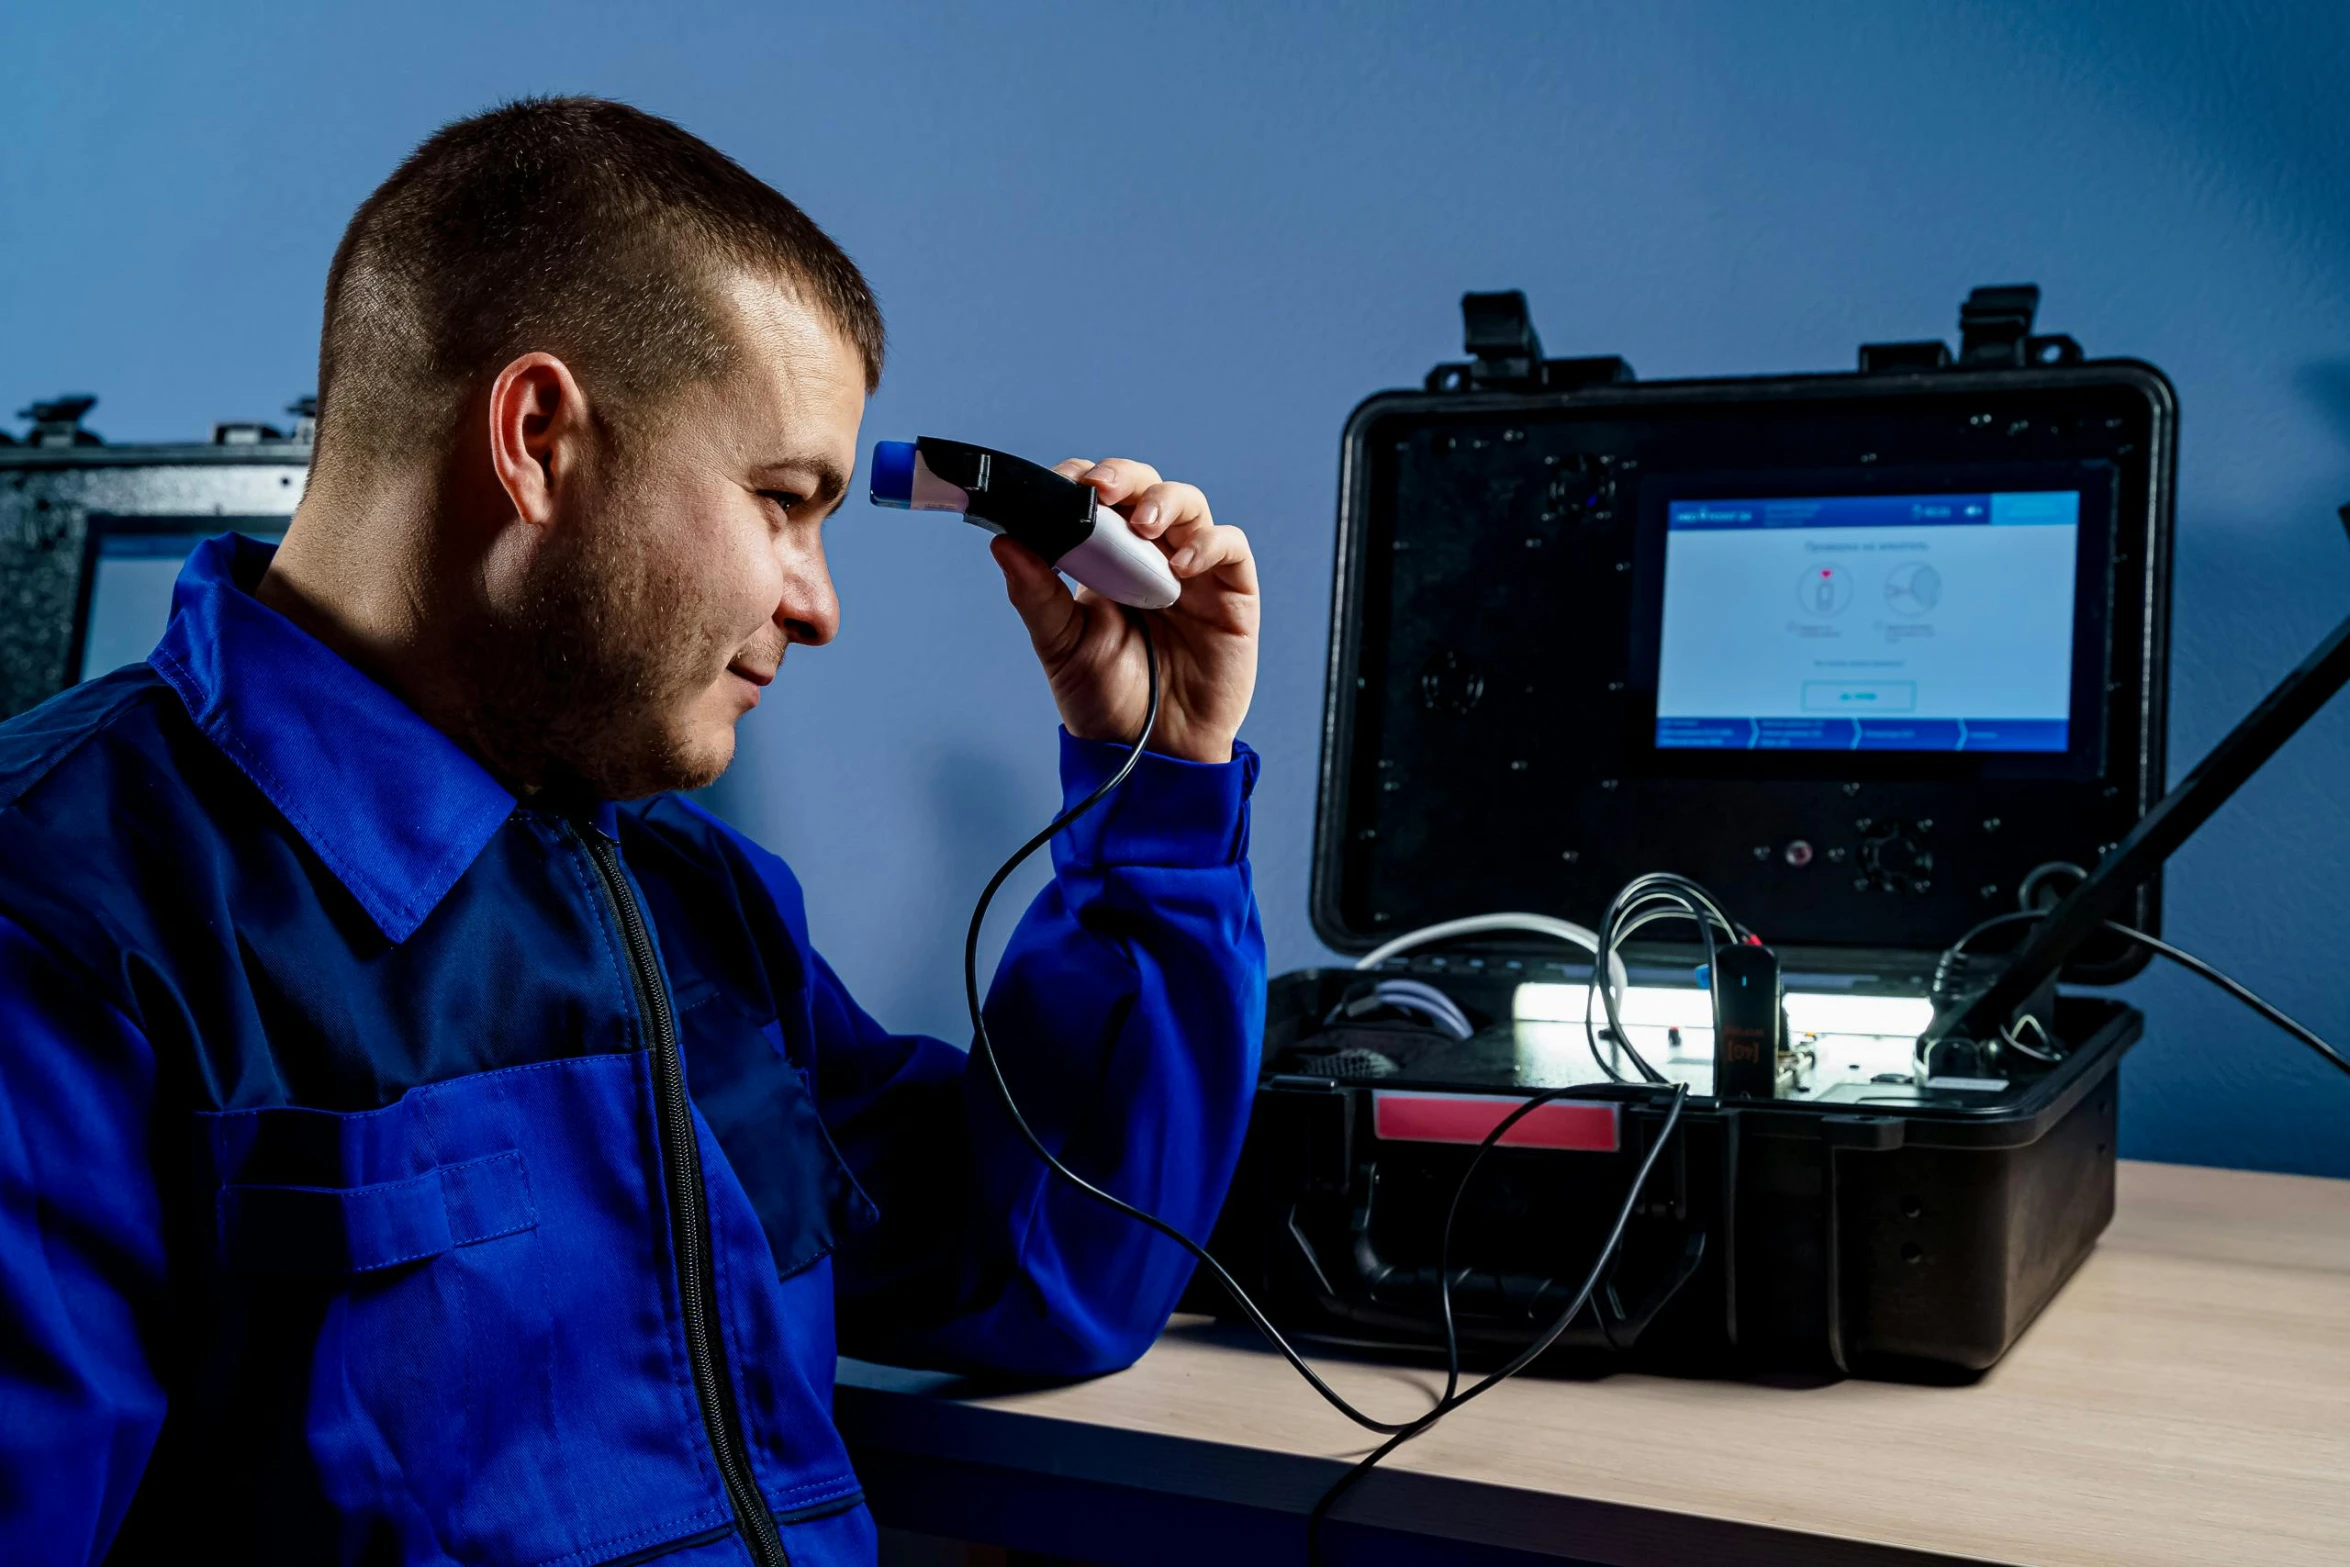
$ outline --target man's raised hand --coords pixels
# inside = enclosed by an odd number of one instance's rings
[[[1165,694],[1150,749],[1199,762],[1226,763],[1254,691],[1260,611],[1257,572],[1247,539],[1239,528],[1215,523],[1205,495],[1193,485],[1163,480],[1148,464],[1116,457],[1097,463],[1073,458],[1056,465],[1056,472],[1093,488],[1126,519],[1130,532],[1161,547],[1183,591],[1175,605],[1151,615]],[[991,547],[1051,685],[1065,727],[1081,740],[1132,741],[1148,705],[1143,640],[1119,605],[1082,586],[1073,593],[1054,570],[1034,553],[1000,536]]]

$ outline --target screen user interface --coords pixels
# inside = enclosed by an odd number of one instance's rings
[[[2064,752],[2071,713],[2076,547],[2082,496],[2076,489],[1987,493],[1673,500],[1668,505],[1655,745],[1664,749]]]

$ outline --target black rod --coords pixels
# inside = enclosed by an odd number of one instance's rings
[[[2171,791],[2155,804],[2082,882],[2039,923],[1995,981],[1968,1004],[1939,1010],[1919,1039],[1919,1050],[1951,1036],[1979,1042],[2001,1038],[2020,1008],[2141,884],[2350,680],[2350,619],[2346,619]],[[2344,522],[2350,528],[2350,507],[2345,507]]]

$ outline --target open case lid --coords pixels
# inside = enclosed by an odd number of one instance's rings
[[[1637,383],[1620,359],[1544,360],[1519,294],[1467,296],[1471,362],[1438,367],[1423,390],[1378,393],[1355,410],[1345,429],[1311,916],[1325,942],[1356,953],[1401,932],[1460,915],[1523,909],[1593,924],[1617,887],[1647,870],[1691,875],[1801,968],[1908,971],[1985,917],[2066,885],[2127,830],[2163,788],[2166,651],[2177,404],[2165,377],[2137,360],[2087,361],[2070,338],[2032,335],[2036,288],[1978,289],[1963,312],[1960,355],[1938,341],[1867,346],[1858,373]],[[2114,947],[2087,952],[2068,977],[2111,981],[2129,972]],[[2129,923],[2159,931],[2159,883],[2140,890]]]

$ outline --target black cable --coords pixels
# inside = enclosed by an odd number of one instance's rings
[[[2350,1075],[2350,1060],[2325,1040],[2233,978],[2198,957],[2164,941],[2108,919],[2107,928],[2181,965],[2246,1004],[2279,1028],[2313,1050],[2339,1070]]]
[[[1142,727],[1125,761],[1111,777],[1020,847],[990,878],[975,905],[966,936],[964,962],[967,1006],[973,1031],[973,1053],[985,1066],[998,1099],[1020,1138],[1051,1172],[1093,1200],[1172,1240],[1210,1272],[1248,1319],[1301,1377],[1335,1409],[1360,1426],[1390,1438],[1332,1487],[1309,1517],[1309,1552],[1318,1551],[1318,1530],[1331,1505],[1382,1457],[1451,1411],[1523,1369],[1551,1347],[1583,1307],[1613,1257],[1658,1156],[1676,1128],[1687,1090],[1677,1085],[1663,1127],[1644,1158],[1607,1239],[1577,1295],[1537,1340],[1497,1371],[1459,1392],[1459,1342],[1451,1300],[1450,1251],[1454,1220],[1470,1181],[1486,1154],[1513,1125],[1544,1103],[1584,1092],[1585,1084],[1550,1090],[1530,1097],[1497,1123],[1479,1147],[1454,1194],[1440,1246],[1439,1293],[1448,1362],[1446,1392],[1433,1408],[1413,1419],[1388,1423],[1365,1414],[1331,1387],[1303,1358],[1220,1262],[1203,1247],[1162,1218],[1120,1198],[1076,1174],[1044,1144],[1019,1110],[986,1026],[977,978],[978,945],[986,913],[1004,883],[1036,850],[1104,800],[1131,776],[1155,727],[1162,700],[1160,673],[1148,620],[1140,613],[1127,611],[1142,638],[1148,674],[1148,698]],[[1700,890],[1698,894],[1718,919],[1719,911]]]
[[[1960,954],[1978,938],[1992,930],[2006,925],[2046,918],[2046,910],[2031,909],[2007,912],[1990,916],[1969,929],[1953,941],[1946,950],[1948,954]]]
[[[1697,904],[1673,892],[1643,889],[1644,876],[1619,892],[1604,914],[1597,936],[1598,952],[1593,971],[1593,984],[1586,997],[1585,1038],[1594,1060],[1612,1081],[1625,1081],[1610,1062],[1600,1056],[1592,1019],[1592,998],[1595,993],[1607,1014],[1609,1035],[1613,1046],[1630,1057],[1644,1081],[1660,1084],[1665,1079],[1633,1045],[1621,1022],[1618,997],[1614,993],[1610,960],[1627,934],[1658,918],[1679,915],[1695,920],[1707,945],[1710,965],[1712,954],[1712,932]],[[1640,918],[1631,919],[1634,910],[1640,910]]]
[[[1620,1021],[1620,999],[1611,991],[1614,955],[1623,942],[1645,926],[1666,919],[1690,919],[1696,922],[1706,943],[1709,968],[1715,956],[1711,927],[1696,905],[1674,894],[1652,894],[1619,916],[1612,906],[1599,934],[1600,960],[1594,965],[1594,981],[1587,993],[1584,1023],[1587,1045],[1595,1062],[1610,1080],[1621,1083],[1627,1080],[1599,1052],[1599,1035],[1594,1032],[1593,1006],[1595,998],[1605,1003],[1609,1018],[1606,1036],[1632,1059],[1646,1082],[1661,1083],[1665,1080],[1633,1046]]]
[[[1605,913],[1598,931],[1592,986],[1607,1014],[1609,1034],[1648,1083],[1661,1086],[1667,1082],[1665,1075],[1654,1068],[1632,1043],[1621,1021],[1618,1000],[1609,982],[1615,950],[1640,928],[1664,918],[1686,918],[1697,924],[1705,949],[1709,974],[1719,958],[1714,928],[1718,925],[1735,942],[1744,941],[1748,931],[1730,919],[1713,897],[1698,883],[1676,874],[1660,872],[1639,876],[1617,893]],[[1613,1082],[1625,1080],[1601,1054],[1592,1016],[1591,994],[1586,994],[1585,1039],[1595,1062]]]
[[[1088,1197],[1176,1242],[1215,1278],[1247,1318],[1302,1378],[1336,1410],[1366,1429],[1386,1435],[1411,1429],[1414,1421],[1382,1422],[1358,1409],[1335,1390],[1305,1361],[1228,1271],[1202,1246],[1160,1217],[1122,1199],[1078,1175],[1049,1150],[1027,1122],[1014,1099],[985,1023],[977,977],[978,946],[986,913],[1004,882],[1029,856],[1115,791],[1134,770],[1155,727],[1162,699],[1160,672],[1148,618],[1130,610],[1127,615],[1141,634],[1149,677],[1146,713],[1140,731],[1127,758],[1110,778],[1020,847],[989,879],[975,906],[967,932],[964,955],[967,1002],[973,1034],[973,1054],[986,1067],[997,1096],[1019,1137],[1050,1171]]]
[[[2228,993],[2344,1073],[2350,1075],[2350,1059],[2311,1030],[2238,981],[2196,955],[2142,931],[2110,919],[2103,922],[2106,929],[2176,963]],[[2024,910],[1992,916],[1962,934],[1947,951],[1958,955],[1978,937],[2001,925],[2045,919],[2047,910]]]
[[[1447,1351],[1447,1390],[1427,1413],[1395,1433],[1346,1472],[1321,1497],[1308,1518],[1308,1567],[1321,1567],[1321,1529],[1338,1501],[1387,1455],[1455,1409],[1515,1375],[1550,1349],[1585,1306],[1618,1248],[1656,1162],[1675,1131],[1686,1100],[1687,1086],[1676,1084],[1662,1128],[1644,1156],[1607,1237],[1577,1293],[1533,1343],[1466,1390],[1456,1392],[1460,1372],[1458,1339],[1452,1307],[1450,1258],[1453,1232],[1461,1201],[1483,1160],[1510,1128],[1541,1105],[1579,1093],[1580,1086],[1548,1090],[1532,1096],[1501,1120],[1482,1140],[1457,1186],[1447,1213],[1439,1254],[1439,1294]]]

